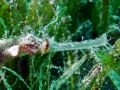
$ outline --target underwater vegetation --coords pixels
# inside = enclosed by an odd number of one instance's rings
[[[61,90],[120,90],[120,0],[0,0],[0,90]]]

